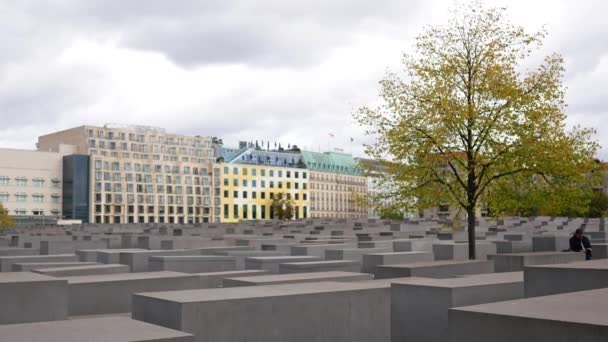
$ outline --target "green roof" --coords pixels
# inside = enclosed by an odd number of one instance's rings
[[[354,159],[350,154],[331,152],[324,152],[324,153],[305,151],[301,151],[302,155],[307,168],[313,171],[336,173],[354,175],[362,175],[363,173]]]

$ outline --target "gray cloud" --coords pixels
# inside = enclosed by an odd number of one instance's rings
[[[412,51],[411,39],[427,24],[440,22],[452,0],[417,1],[389,0],[377,1],[357,0],[311,1],[185,0],[177,1],[155,0],[112,1],[106,0],[20,0],[0,3],[1,39],[4,45],[0,58],[0,145],[30,148],[39,134],[85,123],[100,124],[110,121],[161,126],[180,133],[224,136],[229,141],[260,139],[326,148],[330,131],[337,135],[331,145],[350,149],[350,136],[355,138],[354,150],[360,152],[364,135],[352,124],[351,115],[354,108],[377,101],[378,82],[387,67],[397,70],[401,51]],[[535,27],[546,23],[550,33],[542,52],[560,51],[566,59],[570,122],[599,128],[603,146],[608,144],[606,92],[608,88],[607,45],[608,23],[602,18],[608,6],[604,1],[594,0],[584,6],[572,0],[546,2],[546,6],[559,6],[559,16],[530,15],[527,1],[496,1],[513,6],[513,19],[523,18]],[[608,158],[608,150],[604,148],[600,156]]]

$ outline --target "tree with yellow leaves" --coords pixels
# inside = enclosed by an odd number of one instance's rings
[[[479,1],[455,7],[447,25],[427,28],[416,40],[415,53],[404,57],[405,77],[390,72],[380,83],[380,93],[383,103],[377,108],[360,108],[354,118],[366,129],[366,133],[375,137],[375,142],[366,146],[367,153],[385,164],[388,170],[386,178],[398,186],[397,198],[414,198],[418,210],[435,206],[446,201],[466,211],[470,258],[475,260],[475,210],[483,204],[491,207],[502,196],[494,196],[498,189],[517,187],[519,182],[544,183],[550,188],[575,185],[591,168],[598,145],[592,138],[594,130],[577,127],[566,129],[565,88],[562,83],[564,69],[562,56],[556,54],[548,55],[538,67],[528,70],[524,67],[532,52],[541,45],[545,32],[531,33],[509,22],[505,8],[487,8]]]
[[[15,224],[14,222],[8,214],[8,210],[6,210],[2,204],[1,202],[0,205],[0,231],[1,233],[3,228],[9,228],[14,226]]]

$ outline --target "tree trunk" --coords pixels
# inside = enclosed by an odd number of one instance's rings
[[[468,231],[469,253],[469,260],[476,260],[476,251],[475,228],[476,222],[475,211],[475,207],[467,209]]]

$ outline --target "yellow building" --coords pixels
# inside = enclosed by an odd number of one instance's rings
[[[269,220],[275,218],[271,202],[278,193],[284,193],[287,198],[294,200],[294,219],[303,219],[309,217],[308,173],[307,169],[261,165],[227,164],[217,164],[221,170],[221,203],[222,211],[221,222],[238,222],[244,220]]]

